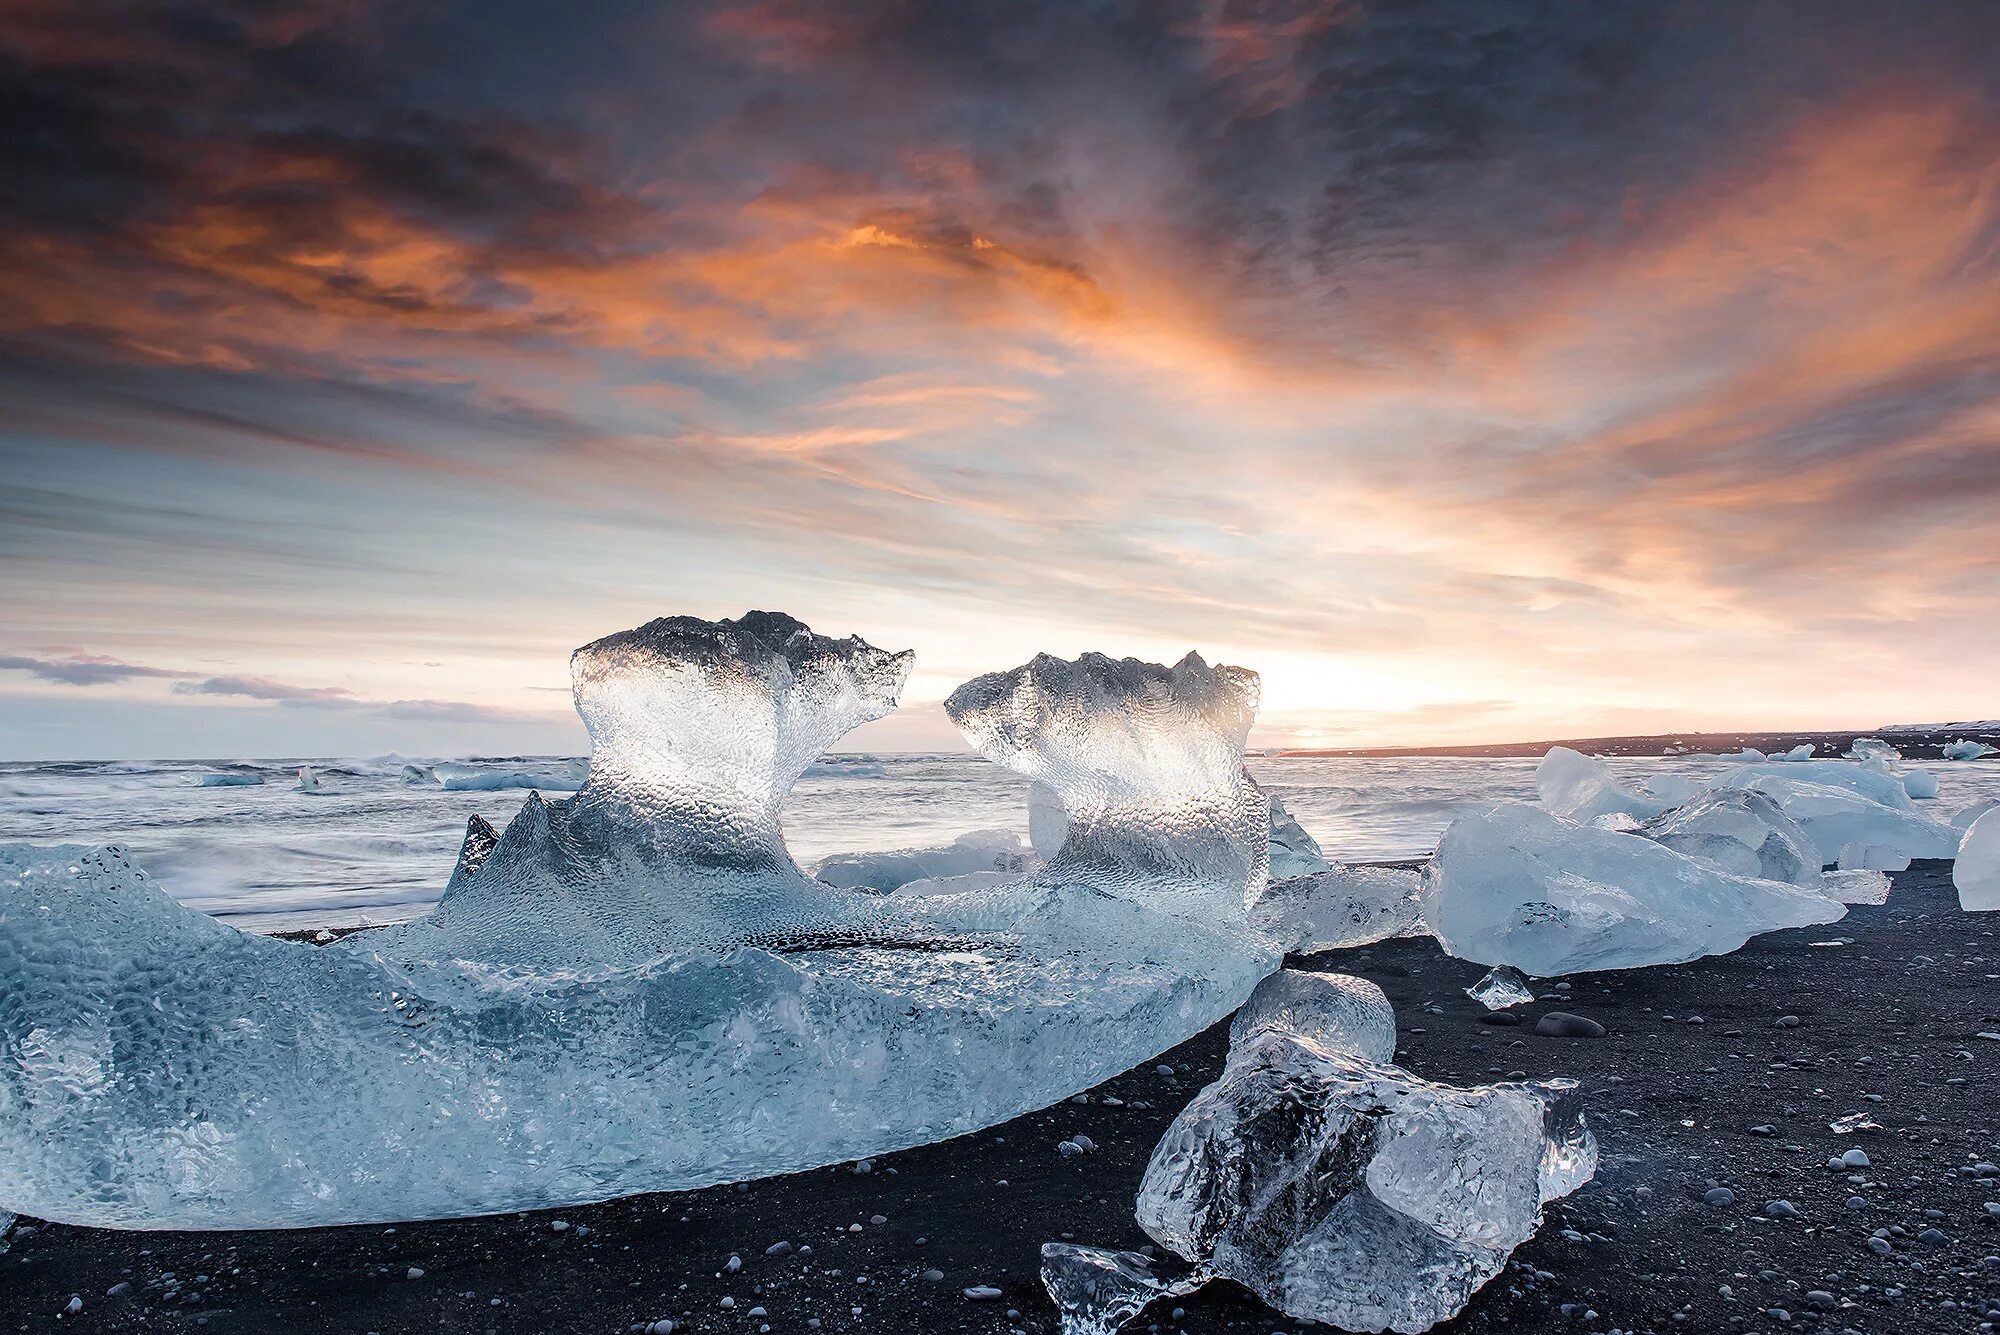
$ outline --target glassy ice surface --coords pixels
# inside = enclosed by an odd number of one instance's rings
[[[1368,944],[1421,930],[1419,895],[1420,877],[1413,869],[1341,865],[1315,874],[1273,882],[1258,898],[1250,911],[1259,928],[1286,953],[1304,954]]]
[[[1423,920],[1451,954],[1490,964],[1510,964],[1536,977],[1672,963],[1734,950],[1752,935],[1771,930],[1830,922],[1844,916],[1845,906],[1827,895],[1791,885],[1730,874],[1714,863],[1680,854],[1649,839],[1567,822],[1526,804],[1504,804],[1454,822],[1424,877]]]
[[[1087,656],[979,678],[953,695],[949,713],[990,757],[1046,784],[1068,811],[1070,836],[1042,870],[1005,886],[906,902],[814,882],[790,859],[777,818],[787,789],[837,735],[893,706],[909,657],[812,634],[790,618],[756,612],[732,623],[673,618],[585,646],[572,661],[577,701],[597,747],[588,782],[573,800],[528,799],[502,834],[473,824],[446,894],[427,918],[318,947],[245,934],[173,902],[116,848],[6,846],[0,856],[0,1042],[18,1058],[0,1066],[0,1201],[44,1218],[117,1227],[256,1227],[433,1217],[548,1206],[792,1171],[945,1138],[1054,1102],[1180,1042],[1235,1009],[1277,959],[1251,927],[1245,903],[1265,883],[1267,808],[1242,778],[1241,749],[1255,705],[1255,676],[1190,657],[1172,668]]]
[[[1821,761],[1780,773],[1770,766],[1748,766],[1723,775],[1711,786],[1714,791],[1732,787],[1752,789],[1774,800],[1788,818],[1802,828],[1815,846],[1823,866],[1840,863],[1842,849],[1851,844],[1869,845],[1912,858],[1951,858],[1956,844],[1949,827],[1915,809],[1899,776],[1844,762]]]
[[[999,873],[1018,876],[1039,863],[1034,851],[1012,830],[974,830],[958,837],[952,843],[936,847],[833,854],[813,867],[814,878],[836,887],[874,890],[886,893],[919,881],[961,877],[978,873]]]
[[[1865,737],[1854,740],[1846,754],[1847,759],[1865,763],[1887,766],[1901,759],[1901,752],[1892,744],[1880,738]]]
[[[2000,808],[1995,808],[1980,816],[1966,832],[1953,869],[1953,878],[1961,907],[1969,911],[2000,911]]]
[[[1269,877],[1275,881],[1311,875],[1328,870],[1331,866],[1316,842],[1287,810],[1276,794],[1266,794],[1269,806],[1268,819],[1268,837],[1270,856]]]
[[[1659,815],[1669,803],[1620,782],[1609,766],[1568,747],[1551,747],[1536,769],[1536,785],[1542,805],[1556,815],[1585,824],[1602,816],[1625,815],[1641,821]]]
[[[1969,739],[1955,739],[1946,744],[1942,752],[1943,758],[1949,761],[1972,761],[1995,753],[1996,748],[1980,741]]]
[[[1526,976],[1519,970],[1506,965],[1495,967],[1465,990],[1467,995],[1491,1011],[1503,1010],[1513,1006],[1532,1002],[1535,998]]]
[[[1264,979],[1231,1021],[1230,1045],[1233,1050],[1270,1031],[1302,1036],[1324,1048],[1342,1052],[1369,1061],[1387,1063],[1395,1057],[1396,1033],[1393,1009],[1382,990],[1373,982],[1349,975],[1282,968]]]
[[[1121,1252],[1057,1242],[1044,1244],[1041,1250],[1041,1278],[1059,1312],[1061,1335],[1113,1335],[1155,1299],[1190,1293],[1208,1280],[1206,1273],[1169,1258],[1157,1259],[1142,1252]]]
[[[1195,1267],[1196,1277],[1233,1279],[1287,1315],[1353,1330],[1421,1331],[1457,1313],[1540,1223],[1542,1205],[1581,1186],[1595,1172],[1596,1152],[1571,1081],[1455,1088],[1420,1079],[1386,1062],[1377,1029],[1386,1024],[1393,1049],[1393,1017],[1372,984],[1318,988],[1334,1005],[1300,1006],[1294,983],[1280,975],[1260,986],[1259,997],[1284,995],[1286,1003],[1264,1007],[1266,1018],[1233,1040],[1223,1074],[1176,1117],[1149,1162],[1138,1198],[1137,1219],[1151,1237]],[[1116,1329],[1084,1323],[1088,1313],[1058,1294],[1068,1332]],[[1111,1287],[1121,1310],[1149,1273],[1131,1274],[1111,1260],[1125,1284]]]

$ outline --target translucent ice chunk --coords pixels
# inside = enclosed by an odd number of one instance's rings
[[[1739,877],[1645,839],[1564,822],[1529,804],[1507,803],[1454,820],[1424,876],[1423,920],[1451,954],[1490,964],[1510,964],[1538,977],[1671,963],[1734,950],[1758,932],[1838,920],[1846,909],[1823,894],[1767,880]]]
[[[1896,848],[1873,844],[1861,838],[1845,843],[1840,849],[1837,861],[1840,871],[1861,870],[1898,871],[1907,870],[1912,857]]]
[[[1946,744],[1942,750],[1943,758],[1948,761],[1972,761],[1994,753],[1997,749],[1987,744],[1973,739],[1954,739]]]
[[[1057,1242],[1044,1244],[1041,1250],[1041,1277],[1059,1313],[1061,1335],[1112,1335],[1156,1299],[1192,1292],[1208,1279],[1205,1271],[1138,1252],[1118,1252]]]
[[[486,766],[455,763],[439,763],[429,771],[431,780],[446,791],[495,791],[509,789],[527,789],[554,792],[575,792],[582,788],[585,776],[569,773],[548,773],[518,772]]]
[[[1521,971],[1510,966],[1501,965],[1495,967],[1465,990],[1466,994],[1492,1011],[1532,1002],[1535,998],[1526,976]]]
[[[259,773],[245,771],[222,771],[198,774],[193,782],[196,787],[229,787],[262,785],[264,781]]]
[[[1001,873],[1018,877],[1037,863],[1031,850],[1024,847],[1018,835],[1008,830],[974,830],[958,837],[952,844],[936,847],[833,854],[820,862],[814,869],[815,878],[838,887],[890,892],[916,881],[955,878],[974,873]]]
[[[1422,1331],[1458,1312],[1540,1223],[1542,1205],[1589,1180],[1597,1157],[1571,1081],[1452,1088],[1321,1045],[1305,1035],[1273,1026],[1232,1047],[1223,1075],[1194,1099],[1170,1127],[1152,1156],[1137,1199],[1139,1223],[1155,1240],[1210,1275],[1230,1278],[1292,1317],[1359,1331]]]
[[[1953,868],[1953,879],[1962,909],[1969,911],[2000,911],[2000,807],[1988,811],[1973,822],[1966,832]]]
[[[1266,794],[1268,802],[1268,838],[1270,858],[1269,876],[1274,881],[1311,875],[1328,870],[1332,865],[1323,855],[1315,841],[1291,815],[1276,795]]]
[[[1820,885],[1821,860],[1811,838],[1768,795],[1750,788],[1724,788],[1706,793],[1694,802],[1659,816],[1644,826],[1642,833],[1679,853],[1709,861],[1736,875],[1780,881],[1811,888]]]
[[[1662,812],[1665,804],[1622,784],[1603,761],[1560,746],[1551,748],[1536,769],[1536,782],[1542,805],[1560,817],[1586,823],[1600,816],[1621,812],[1643,821]]]
[[[1399,867],[1337,866],[1313,875],[1272,882],[1251,907],[1255,923],[1286,953],[1305,954],[1368,944],[1421,930],[1418,873]]]
[[[1344,1052],[1364,1060],[1385,1063],[1393,1060],[1396,1044],[1395,1012],[1377,984],[1351,975],[1284,969],[1265,977],[1231,1022],[1230,1045],[1233,1050],[1267,1032],[1276,1031],[1304,1038],[1327,1050]]]
[[[754,613],[735,622],[664,621],[589,645],[572,660],[577,699],[597,748],[588,783],[573,800],[529,799],[502,835],[474,821],[447,892],[430,918],[317,946],[247,935],[175,904],[115,850],[0,845],[0,1162],[0,1200],[44,1218],[119,1228],[273,1227],[512,1211],[789,1172],[949,1137],[1055,1102],[1180,1042],[1235,1010],[1278,958],[1251,926],[1245,902],[1266,880],[1266,810],[1242,781],[1240,751],[1255,703],[1255,676],[1239,669],[1046,659],[962,688],[950,711],[988,753],[1045,781],[1071,814],[1070,837],[1043,871],[1005,885],[907,901],[831,888],[804,875],[785,850],[777,815],[789,784],[844,729],[892,709],[909,657],[815,635],[788,617]]]
[[[1907,793],[1912,799],[1935,799],[1939,792],[1939,782],[1936,776],[1929,771],[1917,769],[1906,769],[1901,772],[1900,777]]]
[[[1869,845],[1910,858],[1951,858],[1956,841],[1950,828],[1914,810],[1899,776],[1839,762],[1816,762],[1789,775],[1771,773],[1766,767],[1747,767],[1723,775],[1711,787],[1715,792],[1729,787],[1752,788],[1776,801],[1785,814],[1809,835],[1823,865],[1839,863],[1842,849],[1851,844]]]
[[[1895,746],[1880,738],[1864,737],[1855,739],[1846,753],[1847,759],[1885,768],[1901,758],[1901,753]]]

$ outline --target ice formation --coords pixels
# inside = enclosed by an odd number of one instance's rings
[[[233,771],[201,773],[195,777],[195,787],[218,787],[261,786],[264,781],[261,775],[255,772]]]
[[[1848,759],[1884,768],[1901,759],[1901,753],[1895,746],[1880,738],[1866,737],[1856,739],[1845,754]]]
[[[1771,762],[1801,763],[1813,760],[1816,750],[1812,743],[1801,743],[1786,751],[1769,755],[1767,759]]]
[[[400,781],[406,785],[428,785],[436,782],[436,775],[431,767],[416,763],[404,763],[400,771]]]
[[[1275,881],[1311,875],[1328,870],[1333,865],[1323,855],[1318,845],[1290,813],[1276,795],[1266,794],[1268,802],[1268,837],[1270,860],[1269,876]]]
[[[1845,906],[1826,894],[1774,881],[1731,874],[1713,863],[1683,855],[1652,840],[1565,822],[1531,804],[1505,803],[1454,820],[1424,874],[1423,921],[1452,955],[1489,964],[1510,964],[1536,977],[1672,963],[1734,950],[1760,932],[1835,921],[1845,914]]]
[[[519,772],[467,764],[446,762],[435,765],[429,771],[432,782],[445,791],[496,791],[510,789],[524,789],[559,792],[577,792],[584,786],[585,776],[569,772],[560,774]],[[413,767],[405,767],[405,780],[408,781],[408,770]]]
[[[1037,860],[1014,832],[1002,829],[974,830],[958,837],[953,843],[941,847],[833,854],[819,863],[813,871],[817,879],[838,887],[887,893],[916,882],[962,877],[977,873],[998,873],[1015,877],[1031,869]]]
[[[596,748],[589,781],[571,800],[529,798],[502,835],[474,821],[446,894],[430,917],[316,946],[245,934],[175,903],[115,849],[0,845],[0,1202],[43,1218],[115,1228],[271,1227],[436,1217],[537,1208],[793,1171],[945,1138],[1055,1102],[1180,1042],[1236,1009],[1278,958],[1252,927],[1245,905],[1266,880],[1266,809],[1242,779],[1241,750],[1255,706],[1255,674],[1187,658],[1172,669],[1089,654],[1071,663],[1046,657],[960,687],[947,712],[988,756],[1048,785],[1069,813],[1070,837],[1039,872],[996,889],[910,901],[827,887],[801,871],[786,852],[777,816],[789,786],[834,738],[893,707],[911,658],[813,634],[788,616],[754,612],[736,621],[663,620],[586,645],[571,660],[575,696]]]
[[[1966,832],[1953,866],[1953,879],[1962,909],[1969,911],[2000,911],[2000,807],[1987,811],[1972,823]]]
[[[311,766],[301,766],[297,772],[295,787],[296,791],[311,792],[321,791],[321,782],[317,773]]]
[[[1726,773],[1713,783],[1710,789],[1750,788],[1769,796],[1812,840],[1824,865],[1840,862],[1843,848],[1859,843],[1911,858],[1951,858],[1956,842],[1949,828],[1916,811],[1898,775],[1857,764],[1821,760],[1791,773],[1777,773],[1767,766],[1747,766]]]
[[[1706,793],[1686,806],[1677,808],[1648,823],[1640,832],[1681,854],[1709,861],[1736,875],[1778,881],[1821,892],[1841,903],[1885,903],[1890,885],[1885,877],[1857,870],[1822,872],[1819,850],[1804,829],[1786,815],[1773,799],[1756,789],[1724,787]]]
[[[1506,965],[1495,967],[1465,990],[1468,996],[1478,1001],[1489,1011],[1500,1010],[1531,1002],[1535,999],[1527,977],[1519,970]]]
[[[1954,739],[1944,746],[1942,752],[1943,758],[1948,761],[1973,761],[1996,752],[1996,748],[1985,743],[1971,739]]]
[[[1332,1006],[1296,1005],[1288,999],[1304,985],[1281,974],[1261,985],[1250,1006],[1282,988],[1288,1002],[1262,1009],[1263,1020],[1233,1037],[1224,1072],[1182,1111],[1154,1151],[1138,1194],[1137,1219],[1148,1234],[1193,1267],[1183,1275],[1132,1253],[1106,1253],[1054,1244],[1043,1248],[1044,1279],[1062,1314],[1064,1335],[1105,1335],[1138,1313],[1150,1297],[1185,1292],[1209,1278],[1229,1278],[1293,1318],[1359,1331],[1419,1332],[1453,1316],[1539,1226],[1543,1205],[1580,1187],[1595,1171],[1596,1152],[1572,1081],[1456,1088],[1424,1081],[1390,1064],[1380,1034],[1393,1046],[1393,1017],[1379,991],[1361,980],[1327,979],[1316,989]]]
[[[1419,876],[1415,871],[1391,867],[1339,866],[1314,874],[1273,882],[1257,899],[1250,910],[1257,925],[1284,953],[1305,954],[1363,945],[1420,931]]]
[[[1914,799],[1935,799],[1939,792],[1939,782],[1936,776],[1928,771],[1917,769],[1906,769],[1901,772],[1900,777],[1908,796]]]
[[[1643,821],[1661,813],[1668,804],[1621,783],[1606,764],[1600,760],[1561,746],[1551,748],[1536,769],[1536,783],[1542,805],[1558,816],[1585,824],[1600,816],[1622,813]]]

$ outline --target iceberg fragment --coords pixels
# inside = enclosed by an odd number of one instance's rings
[[[309,766],[301,766],[298,770],[294,787],[296,791],[311,792],[321,791],[321,781],[315,770]]]
[[[1467,996],[1480,1002],[1489,1012],[1531,1002],[1535,999],[1527,977],[1519,970],[1507,965],[1496,966],[1465,990]]]
[[[1601,816],[1624,814],[1643,821],[1659,814],[1667,805],[1620,782],[1607,764],[1600,759],[1586,756],[1568,747],[1552,747],[1537,767],[1535,778],[1542,805],[1558,816],[1585,824]]]
[[[1906,769],[1901,772],[1900,777],[1908,796],[1914,799],[1935,799],[1939,792],[1939,782],[1937,776],[1928,771],[1917,769]]]
[[[264,781],[262,775],[255,772],[237,771],[204,772],[195,777],[194,786],[201,787],[218,787],[261,786]]]
[[[1953,870],[1953,878],[1961,908],[1967,911],[2000,911],[2000,807],[1986,812],[1970,825],[1959,848]]]
[[[1846,908],[1825,894],[1769,880],[1738,876],[1642,837],[1567,823],[1529,804],[1504,803],[1454,820],[1425,872],[1422,901],[1423,921],[1452,955],[1489,964],[1510,964],[1536,977],[1674,963],[1735,950],[1760,931],[1838,921]]]
[[[1232,1020],[1229,1037],[1230,1049],[1240,1048],[1264,1033],[1275,1031],[1304,1037],[1323,1047],[1377,1063],[1389,1063],[1395,1055],[1396,1032],[1393,1008],[1379,986],[1368,980],[1349,975],[1282,968],[1264,979]]]
[[[1901,752],[1892,744],[1880,738],[1872,737],[1856,738],[1845,754],[1848,759],[1886,769],[1894,762],[1901,759]]]
[[[1539,1225],[1542,1205],[1581,1186],[1595,1171],[1596,1152],[1572,1081],[1455,1088],[1420,1079],[1392,1065],[1357,1054],[1344,1025],[1322,1030],[1308,1023],[1265,1025],[1232,1045],[1223,1073],[1177,1116],[1151,1158],[1138,1196],[1137,1219],[1150,1236],[1209,1276],[1229,1278],[1294,1318],[1360,1331],[1421,1331],[1455,1314]]]
[[[841,888],[873,890],[885,894],[915,882],[961,877],[977,873],[999,873],[1017,877],[1038,863],[1031,851],[1023,846],[1019,836],[1010,830],[992,829],[967,832],[950,844],[939,847],[832,854],[814,867],[815,878]]]
[[[577,792],[583,787],[584,777],[567,771],[563,774],[520,772],[475,765],[449,762],[435,765],[429,769],[430,780],[445,791],[496,791],[510,789],[523,789],[560,792]],[[418,767],[405,766],[405,782],[411,782],[408,771]]]
[[[1943,758],[1948,761],[1972,761],[1997,752],[1995,747],[1973,739],[1954,739],[1946,744],[1942,750]]]
[[[1694,802],[1667,812],[1644,826],[1642,833],[1674,851],[1711,862],[1736,875],[1816,888],[1821,880],[1821,859],[1810,837],[1767,795],[1754,789],[1724,788],[1707,793]]]
[[[1332,864],[1325,858],[1316,842],[1290,814],[1276,794],[1266,794],[1268,801],[1268,838],[1270,858],[1269,877],[1275,881],[1311,875],[1328,870]]]
[[[444,897],[428,918],[315,946],[246,934],[174,903],[117,849],[0,847],[0,1050],[29,1058],[0,1063],[0,1201],[47,1219],[126,1228],[274,1227],[438,1217],[537,1208],[793,1171],[946,1138],[1055,1102],[1188,1038],[1236,1009],[1278,958],[1251,925],[1246,902],[1265,883],[1267,810],[1242,781],[1241,750],[1255,706],[1255,674],[1189,657],[1172,668],[1086,655],[977,679],[953,695],[947,712],[988,755],[1046,783],[1070,815],[1070,836],[1040,872],[998,887],[905,902],[823,885],[790,860],[777,818],[787,789],[831,740],[894,707],[910,657],[814,634],[790,617],[754,612],[734,622],[672,618],[586,645],[571,660],[576,699],[596,747],[589,780],[573,799],[529,798],[503,833],[475,819]]]
[[[1950,858],[1957,843],[1950,828],[1916,811],[1898,775],[1843,762],[1817,762],[1790,775],[1774,774],[1766,767],[1745,767],[1722,775],[1711,787],[1715,792],[1732,787],[1750,788],[1769,796],[1811,839],[1824,865],[1839,863],[1843,849],[1856,842],[1912,858]]]
[[[1207,1281],[1206,1273],[1177,1262],[1131,1251],[1118,1252],[1058,1242],[1042,1244],[1041,1253],[1041,1279],[1059,1313],[1061,1335],[1113,1335],[1155,1299],[1191,1293]]]
[[[1258,927],[1286,954],[1307,954],[1368,944],[1421,930],[1418,872],[1398,867],[1338,866],[1315,874],[1272,882],[1251,907],[1252,916]]]

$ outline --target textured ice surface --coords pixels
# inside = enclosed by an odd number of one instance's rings
[[[1268,802],[1268,838],[1270,859],[1269,876],[1274,881],[1312,875],[1329,869],[1333,865],[1323,855],[1316,842],[1290,814],[1276,795],[1266,794]]]
[[[1422,1080],[1392,1065],[1356,1054],[1350,1018],[1329,1025],[1270,1023],[1234,1042],[1221,1078],[1201,1092],[1171,1125],[1151,1158],[1138,1198],[1138,1222],[1154,1239],[1210,1276],[1230,1278],[1292,1317],[1357,1330],[1421,1331],[1455,1314],[1539,1225],[1543,1203],[1574,1190],[1594,1173],[1596,1152],[1571,1081],[1456,1089]]]
[[[1972,823],[1965,834],[1953,868],[1953,878],[1962,909],[1970,911],[2000,911],[2000,807],[1987,811]]]
[[[1928,771],[1917,769],[1904,769],[1899,776],[1910,798],[1923,800],[1937,798],[1939,791],[1939,782],[1935,774]]]
[[[1753,788],[1776,801],[1785,814],[1809,835],[1823,864],[1838,864],[1843,848],[1853,844],[1870,845],[1908,857],[1950,858],[1956,843],[1949,828],[1914,810],[1899,777],[1836,762],[1817,762],[1794,777],[1766,773],[1754,767],[1725,774],[1712,785],[1716,792],[1732,786]],[[1870,792],[1870,778],[1886,785]],[[1893,793],[1890,801],[1874,793]]]
[[[1642,833],[1674,851],[1715,863],[1737,876],[1775,880],[1811,888],[1819,885],[1822,861],[1810,836],[1785,814],[1772,798],[1754,789],[1724,788],[1706,794],[1645,824]]]
[[[1949,761],[1972,761],[1994,753],[1997,749],[1985,743],[1970,739],[1955,739],[1946,744],[1942,750],[1943,758]]]
[[[493,791],[509,789],[529,789],[557,792],[575,792],[582,788],[585,776],[574,772],[554,773],[522,773],[495,769],[474,765],[447,762],[438,764],[429,769],[430,780],[447,791]]]
[[[196,775],[194,782],[197,787],[221,787],[260,786],[264,781],[261,775],[253,772],[212,772]]]
[[[886,893],[915,882],[967,876],[976,873],[1001,873],[1017,876],[1031,869],[1037,860],[1015,832],[999,829],[969,831],[946,846],[926,848],[842,853],[829,856],[816,866],[813,874],[822,882],[843,888],[870,889]]]
[[[1424,874],[1423,920],[1451,954],[1489,964],[1510,964],[1536,977],[1672,963],[1733,950],[1757,932],[1836,921],[1846,909],[1828,895],[1772,881],[1730,874],[1712,863],[1680,854],[1649,839],[1572,824],[1528,804],[1506,803],[1456,819]]]
[[[1252,915],[1259,928],[1286,953],[1303,954],[1368,944],[1421,930],[1418,872],[1401,868],[1340,865],[1318,873],[1270,883],[1252,906]]]
[[[1236,1049],[1270,1030],[1305,1037],[1325,1048],[1374,1062],[1389,1063],[1395,1055],[1396,1032],[1393,1008],[1379,986],[1367,980],[1343,974],[1284,969],[1265,978],[1233,1019],[1230,1031],[1230,1047]]]
[[[1643,821],[1659,814],[1668,804],[1623,784],[1602,761],[1561,746],[1551,748],[1536,770],[1536,783],[1542,805],[1561,818],[1587,823],[1598,817],[1621,812]]]
[[[1061,1335],[1113,1335],[1155,1299],[1193,1292],[1208,1280],[1207,1273],[1170,1259],[1157,1259],[1142,1252],[1119,1252],[1058,1242],[1044,1244],[1041,1250],[1041,1278],[1059,1313]]]
[[[1535,999],[1526,976],[1519,970],[1506,965],[1495,967],[1465,990],[1467,995],[1478,1001],[1489,1010],[1499,1010],[1531,1002]]]
[[[44,1218],[115,1227],[262,1227],[445,1216],[533,1208],[794,1171],[953,1136],[1056,1101],[1170,1047],[1232,1012],[1276,962],[1244,908],[1266,877],[1266,808],[1242,781],[1240,753],[1255,704],[1255,676],[1190,657],[1172,669],[1087,655],[978,679],[954,694],[948,712],[988,755],[1048,784],[1070,813],[1070,836],[1043,870],[1006,886],[909,902],[822,885],[791,862],[777,820],[790,783],[842,732],[893,707],[910,658],[812,634],[791,618],[755,612],[731,623],[672,618],[586,646],[572,660],[576,699],[596,745],[590,778],[576,798],[549,803],[532,794],[502,836],[474,821],[447,893],[430,918],[318,947],[244,934],[172,902],[114,849],[0,845],[0,1202]]]

